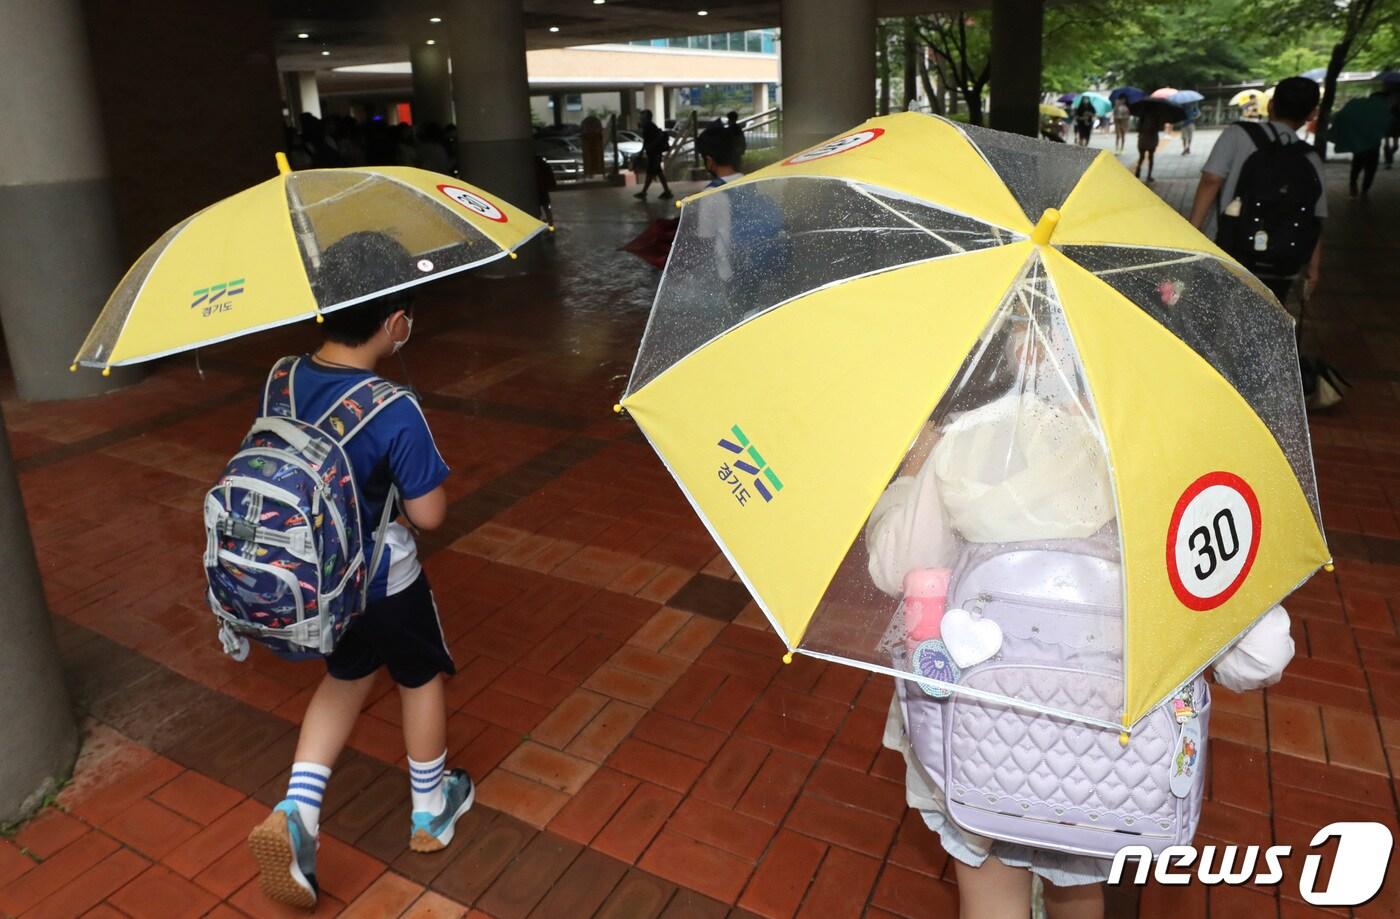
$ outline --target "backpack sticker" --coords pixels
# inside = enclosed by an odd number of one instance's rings
[[[1177,741],[1170,763],[1169,787],[1173,795],[1179,798],[1185,798],[1189,796],[1196,781],[1196,777],[1201,765],[1202,739],[1199,721],[1192,719],[1184,723]]]
[[[945,683],[958,683],[962,673],[941,639],[929,639],[919,644],[913,653],[913,669],[916,674]],[[937,699],[943,699],[951,696],[951,689],[933,686],[920,682],[920,688],[928,695]]]
[[[1244,479],[1232,473],[1217,470],[1202,476],[1184,490],[1174,509],[1166,539],[1166,565],[1172,589],[1180,602],[1191,610],[1208,611],[1223,605],[1235,594],[1248,576],[1258,552],[1261,530],[1260,506],[1253,490]]]

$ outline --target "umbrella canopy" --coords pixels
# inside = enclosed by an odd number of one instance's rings
[[[676,240],[622,404],[640,426],[790,650],[1116,729],[1134,723],[1205,666],[1252,622],[1329,559],[1320,525],[1291,321],[1268,291],[1127,172],[1111,153],[1048,143],[908,112],[870,120],[844,135],[685,202]],[[1073,691],[1053,705],[1024,696],[1010,679],[996,693],[937,678],[908,653],[919,638],[912,604],[929,568],[956,568],[1017,547],[1070,546],[1106,587],[1078,598],[1060,648],[1070,668],[1111,693]],[[1042,626],[1010,597],[985,594],[959,614],[966,651],[986,651],[987,630],[1025,647]],[[1064,569],[1037,572],[1064,587]]]
[[[1155,118],[1159,124],[1166,123],[1177,123],[1187,119],[1188,113],[1184,108],[1159,98],[1147,97],[1130,104],[1129,108],[1132,114],[1140,118],[1149,117]]]
[[[1183,108],[1203,101],[1204,97],[1201,93],[1193,90],[1181,90],[1167,97],[1166,101]]]
[[[1392,70],[1386,70],[1379,74],[1376,79],[1389,86],[1392,85],[1400,84],[1400,71]]]
[[[1232,106],[1248,107],[1253,106],[1261,109],[1266,106],[1269,96],[1265,91],[1258,89],[1246,89],[1237,93],[1229,99],[1228,104]]]
[[[1130,104],[1148,95],[1142,90],[1138,88],[1129,86],[1124,86],[1113,89],[1109,94],[1109,99],[1115,103],[1120,97]]]
[[[1150,94],[1152,98],[1163,99],[1167,99],[1181,91],[1173,87],[1162,87]]]
[[[1080,99],[1087,98],[1094,109],[1096,115],[1105,115],[1111,112],[1113,108],[1113,104],[1103,93],[1091,92],[1083,93],[1067,93],[1061,96],[1058,101],[1071,110],[1077,107]]]
[[[1067,117],[1067,113],[1065,109],[1058,106],[1045,103],[1039,105],[1039,113],[1043,116],[1054,118],[1063,118]]]
[[[304,319],[511,255],[546,226],[505,202],[455,178],[409,167],[364,167],[291,171],[280,153],[278,176],[205,208],[167,231],[135,262],[114,290],[78,353],[74,365],[106,368],[142,362]],[[321,254],[343,237],[366,232],[389,238],[403,255],[389,274],[379,264],[322,270]]]
[[[1389,100],[1381,96],[1369,96],[1350,100],[1334,117],[1329,131],[1330,137],[1339,152],[1364,152],[1378,148],[1390,127],[1392,116]]]

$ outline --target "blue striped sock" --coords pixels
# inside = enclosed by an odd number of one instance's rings
[[[309,762],[297,762],[293,764],[286,796],[287,800],[294,802],[308,831],[314,836],[319,831],[319,817],[326,786],[331,773],[331,768],[317,763]]]
[[[445,749],[442,754],[432,761],[422,762],[409,758],[411,787],[412,808],[414,812],[425,812],[436,815],[446,806],[442,788],[442,782],[447,754]]]

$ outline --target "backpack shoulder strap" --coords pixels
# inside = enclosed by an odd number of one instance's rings
[[[343,446],[361,430],[376,415],[391,403],[402,397],[413,397],[412,389],[372,375],[351,385],[335,399],[315,424]]]
[[[1257,122],[1240,120],[1234,123],[1243,129],[1253,142],[1257,150],[1278,142],[1277,135],[1271,137],[1261,124]]]
[[[265,417],[296,417],[296,404],[294,388],[294,372],[302,358],[295,356],[288,356],[280,359],[275,363],[268,376],[264,389],[261,410],[261,415]]]

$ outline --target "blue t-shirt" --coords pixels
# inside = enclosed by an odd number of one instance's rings
[[[424,416],[415,398],[399,398],[381,408],[345,446],[355,476],[360,502],[364,551],[367,563],[373,550],[375,529],[379,523],[391,484],[397,485],[401,499],[409,500],[424,496],[440,485],[451,471],[438,450]],[[325,366],[305,355],[296,367],[291,380],[297,418],[312,424],[355,383],[377,375],[368,371]],[[385,551],[370,587],[369,597],[374,600],[407,588],[419,571],[413,537],[400,525],[392,524]]]

